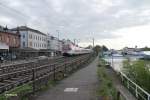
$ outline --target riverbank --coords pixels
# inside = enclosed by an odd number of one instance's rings
[[[104,96],[106,97],[107,95],[107,98],[111,98],[111,100],[136,100],[136,99],[122,84],[119,79],[119,78],[112,68],[104,66],[106,65],[103,64],[105,64],[103,60],[101,58],[100,60],[100,64],[98,70],[98,75],[100,74],[99,78],[102,83],[100,83],[105,85],[103,86],[104,85],[100,85],[100,88],[99,86],[98,91],[101,91],[97,93],[101,96],[105,95]]]
[[[106,64],[104,60],[102,59],[100,59],[97,70],[97,73],[100,85],[99,86],[97,90],[97,96],[98,96],[103,100],[117,100],[117,90],[115,88],[111,78],[109,76],[107,72],[106,65],[105,67]]]

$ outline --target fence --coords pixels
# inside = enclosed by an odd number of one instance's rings
[[[122,83],[126,86],[129,91],[139,100],[150,100],[150,94],[143,89],[138,85],[135,83],[124,74],[125,73],[120,72],[120,75]]]
[[[75,71],[80,68],[82,68],[80,67],[87,64],[91,61],[93,60],[90,58],[95,58],[91,55],[87,55],[82,57],[81,58],[75,59],[71,61],[65,61],[64,63],[58,64],[54,64],[43,66],[33,69],[32,68],[32,72],[33,80],[32,78],[33,84],[33,92],[37,91],[37,90],[41,89],[42,86],[46,86],[48,84],[49,80],[56,81],[56,80],[60,80],[65,77],[69,75],[71,73]]]
[[[28,91],[23,93],[18,93],[16,97],[10,97],[10,100],[13,98],[13,100],[21,100],[17,98],[30,96],[33,92],[33,94],[37,91],[43,88],[44,87],[48,86],[49,82],[51,81],[55,81],[60,80],[82,67],[85,66],[92,61],[95,57],[95,55],[91,54],[87,54],[77,57],[73,58],[75,59],[69,58],[71,60],[66,59],[60,62],[55,63],[51,64],[47,63],[49,64],[43,65],[39,64],[39,67],[37,64],[33,63],[31,63],[32,67],[27,67],[27,69],[16,71],[9,73],[7,73],[3,75],[1,75],[0,80],[7,80],[13,78],[13,79],[17,79],[16,81],[12,81],[10,84],[6,85],[0,87],[0,92],[2,93],[9,90],[15,88],[13,87],[19,86],[26,83],[30,85],[31,86],[31,90],[29,93]],[[43,63],[42,61],[41,63]],[[8,67],[7,69],[9,69]],[[25,65],[24,66],[25,68]]]

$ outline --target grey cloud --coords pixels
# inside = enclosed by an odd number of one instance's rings
[[[3,16],[9,19],[11,19],[11,22],[3,23],[5,22],[0,20],[1,24],[9,24],[7,25],[11,27],[15,27],[18,25],[24,25],[26,24],[31,27],[38,29],[43,32],[52,34],[57,36],[56,30],[60,30],[60,36],[63,38],[72,38],[70,39],[77,38],[84,39],[87,37],[91,37],[90,34],[94,32],[94,37],[97,39],[115,38],[119,37],[114,34],[113,35],[113,31],[121,28],[139,25],[143,24],[147,24],[150,20],[150,18],[146,15],[139,15],[139,13],[141,13],[146,10],[150,8],[148,4],[149,0],[116,0],[23,0],[25,1],[19,0],[1,0],[0,3],[1,3],[8,6],[8,8],[4,6],[0,5],[0,19],[2,15]],[[122,12],[126,10],[132,12],[130,13],[126,12]],[[103,31],[107,30],[107,32]],[[10,9],[13,8],[14,10]]]

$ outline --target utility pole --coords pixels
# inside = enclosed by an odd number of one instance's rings
[[[60,43],[59,38],[59,30],[56,30],[56,31],[58,34],[58,53],[60,50],[60,44],[59,41]]]
[[[94,43],[95,41],[93,37],[92,41],[93,39],[93,49],[94,47]]]
[[[56,31],[58,34],[58,41],[59,39],[59,30],[56,30]]]
[[[81,39],[74,39],[74,44],[77,45],[78,45],[78,44],[80,40]]]
[[[92,39],[93,49],[94,47],[95,42],[94,35],[94,33],[90,34],[93,36],[90,37],[93,37]]]
[[[74,44],[76,44],[76,39],[74,39]]]
[[[77,46],[79,44],[80,40],[81,39],[77,39],[76,42]]]

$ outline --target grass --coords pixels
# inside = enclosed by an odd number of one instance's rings
[[[25,84],[21,86],[19,86],[9,91],[7,91],[4,93],[0,95],[0,100],[6,100],[12,96],[21,96],[25,94],[28,93],[32,92],[32,85],[30,84]],[[22,99],[23,100],[24,100],[23,97],[21,97]]]
[[[150,61],[146,60],[142,60],[132,61],[132,62],[127,60],[123,62],[123,72],[133,81],[141,87],[148,92],[150,92]]]
[[[97,95],[105,98],[111,98],[112,100],[116,100],[117,92],[113,85],[112,80],[107,74],[105,64],[107,63],[102,59],[100,59],[100,63],[99,61],[97,73],[100,83],[100,84],[97,90]]]
[[[8,100],[10,97],[15,96],[20,96],[18,97],[22,100],[28,100],[28,96],[27,98],[26,94],[31,94],[33,92],[32,83],[28,84],[30,83],[26,84],[25,84],[17,87],[9,91],[7,91],[4,93],[0,95],[0,100]],[[48,85],[42,85],[39,91],[42,92],[40,91],[45,91],[52,87],[56,84],[56,82],[49,80],[47,84]]]
[[[42,86],[40,90],[41,91],[45,91],[49,89],[57,84],[57,81],[53,81],[49,80],[47,84],[48,85],[42,85]]]

